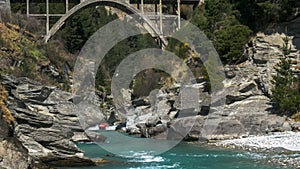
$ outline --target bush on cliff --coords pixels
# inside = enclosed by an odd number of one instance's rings
[[[300,94],[298,89],[299,81],[295,76],[292,70],[291,69],[291,60],[287,57],[290,53],[290,49],[289,44],[288,45],[289,40],[287,37],[283,39],[285,43],[282,49],[282,50],[284,57],[280,59],[280,61],[275,67],[277,74],[273,76],[273,78],[272,82],[274,86],[273,90],[272,91],[272,99],[275,104],[275,107],[278,108],[280,114],[290,116],[300,111]]]

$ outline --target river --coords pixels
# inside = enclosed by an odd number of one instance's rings
[[[134,153],[133,151],[131,156],[123,157],[114,156],[100,147],[96,144],[92,143],[79,143],[78,147],[85,151],[85,155],[91,158],[103,158],[109,161],[108,163],[104,163],[96,167],[81,167],[75,169],[146,169],[165,169],[169,168],[182,169],[280,169],[283,167],[277,167],[267,164],[268,159],[281,157],[280,155],[248,152],[230,150],[207,146],[199,144],[190,143],[182,142],[170,150],[162,154],[154,156],[144,152]]]

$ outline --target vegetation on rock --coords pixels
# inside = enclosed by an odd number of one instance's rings
[[[290,53],[289,39],[290,38],[286,37],[282,40],[284,40],[284,44],[282,50],[284,56],[280,59],[280,61],[275,67],[276,72],[277,74],[273,76],[273,78],[272,82],[274,86],[273,90],[272,91],[272,99],[275,103],[278,108],[280,114],[286,115],[290,116],[300,111],[300,100],[299,81],[295,76],[291,68],[291,61],[288,56]]]
[[[5,120],[7,124],[11,125],[13,124],[14,118],[10,111],[6,106],[7,99],[8,97],[8,93],[5,88],[1,85],[0,86],[0,113],[1,117],[0,118],[2,118]]]
[[[292,120],[293,119],[295,120],[293,121],[300,122],[300,112],[297,113],[292,116]]]
[[[18,25],[12,24],[8,22],[4,23],[0,23],[0,57],[0,62],[1,66],[0,71],[2,73],[10,74],[14,75],[18,77],[28,77],[37,81],[50,85],[56,85],[68,90],[68,77],[64,76],[63,67],[67,64],[71,64],[75,63],[75,57],[67,51],[61,43],[57,41],[52,41],[47,44],[40,42],[38,38],[32,33]],[[67,85],[60,85],[65,84]]]

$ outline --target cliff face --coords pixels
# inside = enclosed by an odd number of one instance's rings
[[[226,104],[223,112],[218,112],[220,115],[221,121],[219,125],[212,135],[210,139],[223,139],[254,135],[259,135],[274,131],[290,131],[291,127],[294,123],[286,118],[275,115],[270,100],[269,96],[271,93],[272,84],[271,83],[272,76],[275,72],[274,67],[279,61],[280,57],[284,57],[281,49],[283,44],[284,44],[282,39],[286,35],[277,33],[269,35],[266,35],[262,33],[258,33],[251,41],[246,48],[245,53],[245,58],[248,58],[243,62],[233,66],[225,66],[226,79],[225,82]],[[299,56],[299,52],[291,43],[292,51],[289,56],[293,61],[294,65],[293,65],[295,73],[300,71],[295,67],[300,63]],[[201,130],[205,118],[200,117],[197,123],[192,130],[191,133]],[[194,134],[193,137],[198,137],[202,134],[198,136]]]
[[[276,73],[274,67],[280,60],[283,55],[282,51],[284,34],[275,33],[270,35],[266,35],[262,33],[258,33],[247,45],[244,54],[244,61],[236,65],[225,66],[225,72],[226,78],[224,82],[224,87],[223,91],[226,99],[226,104],[211,108],[211,112],[219,123],[217,128],[208,136],[204,136],[201,132],[205,125],[215,125],[207,123],[209,117],[204,113],[208,106],[210,98],[208,94],[197,88],[200,94],[200,100],[199,109],[193,111],[198,111],[197,121],[190,132],[185,139],[187,140],[212,139],[225,139],[241,137],[252,135],[258,135],[265,134],[269,132],[284,131],[291,131],[294,122],[285,117],[278,116],[274,112],[270,98],[272,86],[271,82],[272,76]],[[176,90],[172,89],[159,94],[156,102],[153,107],[158,107],[157,112],[151,112],[150,103],[143,101],[134,101],[136,107],[135,111],[129,110],[127,120],[127,130],[132,133],[140,133],[146,137],[154,137],[160,133],[166,132],[165,135],[168,135],[167,126],[173,126],[175,133],[180,133],[180,127],[175,125],[183,124],[188,128],[194,124],[195,116],[176,118],[183,111],[192,111],[190,110],[182,110],[178,104],[178,98],[176,99],[178,88]],[[289,56],[292,60],[294,73],[300,73],[296,66],[300,63],[299,58],[299,52],[290,40],[291,52]],[[130,94],[126,94],[123,99],[130,98]],[[193,87],[201,86],[199,83]],[[218,104],[213,102],[210,104]],[[130,103],[130,100],[126,102]]]
[[[70,82],[70,77],[71,69],[70,65],[75,61],[76,57],[69,53],[57,42],[49,43],[46,45],[40,43],[35,35],[28,31],[22,29],[18,26],[13,24],[0,22],[0,70],[2,74],[4,73],[16,76],[17,77],[27,77],[31,79],[35,80],[47,85],[55,85],[61,88],[67,89]],[[21,21],[27,22],[33,25],[37,24],[33,21],[23,20]]]
[[[80,125],[74,110],[74,106],[70,101],[72,94],[58,90],[54,87],[44,86],[34,81],[24,78],[17,78],[2,75],[1,80],[2,85],[8,90],[9,96],[7,102],[7,106],[14,118],[12,126],[5,125],[4,119],[1,119],[1,133],[6,135],[2,135],[2,142],[0,142],[0,159],[2,159],[0,167],[7,168],[22,169],[30,167],[39,168],[47,168],[61,166],[75,166],[94,165],[93,161],[84,157],[82,151],[78,149],[74,142],[77,141],[88,141],[88,139]]]

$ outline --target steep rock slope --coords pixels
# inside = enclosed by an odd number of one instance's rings
[[[274,67],[279,61],[279,58],[283,56],[281,49],[284,43],[282,39],[286,35],[277,33],[270,35],[266,35],[262,33],[258,33],[251,41],[248,45],[245,51],[245,61],[239,64],[232,66],[225,66],[226,79],[224,83],[224,91],[226,94],[226,104],[222,112],[219,112],[220,123],[219,125],[210,137],[210,139],[225,139],[253,135],[259,135],[274,131],[289,131],[293,122],[286,119],[286,117],[281,117],[274,114],[269,96],[270,96],[272,86],[271,82],[272,76],[275,72]],[[295,68],[299,61],[299,52],[291,42],[292,51],[289,56],[293,61]],[[199,117],[198,124],[195,125],[191,132],[192,133],[199,133],[205,119],[204,117]],[[298,70],[294,69],[296,73]]]
[[[37,165],[42,165],[46,168],[53,166],[75,166],[92,165],[96,164],[92,160],[85,158],[82,151],[76,146],[74,141],[87,141],[89,140],[80,125],[74,109],[75,107],[71,101],[72,97],[70,93],[64,92],[53,87],[48,86],[44,86],[27,78],[14,78],[16,77],[2,75],[1,80],[2,85],[8,90],[9,96],[7,102],[7,106],[13,117],[13,123],[10,130],[8,126],[1,126],[1,133],[7,133],[0,145],[0,156],[2,160],[1,166],[5,168],[18,168],[37,167]],[[11,157],[13,156],[19,157],[16,159]],[[20,159],[22,165],[18,165]]]

